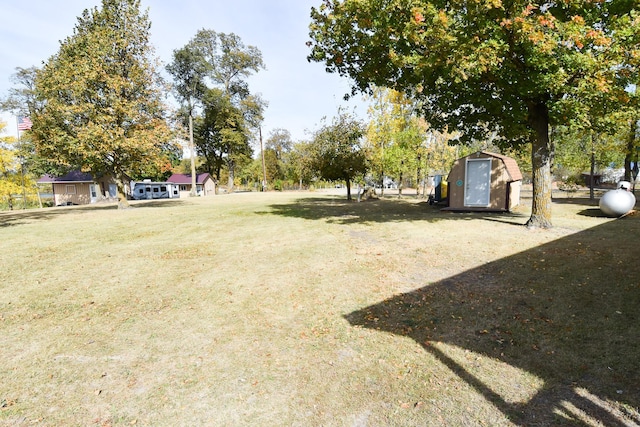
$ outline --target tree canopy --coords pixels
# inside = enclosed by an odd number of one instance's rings
[[[275,128],[269,134],[264,145],[263,155],[266,180],[267,183],[273,183],[273,188],[282,189],[282,181],[287,180],[287,173],[292,171],[287,169],[286,161],[289,160],[289,155],[293,148],[293,143],[291,135],[288,130],[281,128]]]
[[[491,134],[496,135],[495,143],[509,148],[531,142],[534,195],[532,213],[528,225],[534,227],[551,227],[551,164],[553,148],[549,138],[549,126],[586,114],[588,106],[599,105],[614,109],[631,102],[626,89],[630,83],[636,83],[640,56],[640,19],[636,3],[628,0],[569,0],[562,2],[511,0],[488,0],[471,3],[463,0],[324,0],[320,6],[312,9],[310,31],[311,60],[326,63],[326,70],[353,78],[353,92],[370,90],[371,85],[386,86],[406,93],[422,103],[422,113],[429,123],[441,130],[459,131],[462,141],[477,140]]]
[[[419,104],[406,97],[404,93],[389,89],[375,87],[373,91],[369,111],[370,121],[367,130],[366,142],[368,150],[372,178],[381,188],[384,195],[383,181],[386,176],[398,181],[400,193],[402,189],[402,183],[406,181],[415,184],[418,194],[427,187],[425,179],[428,174],[440,173],[451,165],[455,159],[454,154],[455,149],[447,144],[450,136],[430,128],[423,118],[419,117]]]
[[[193,130],[195,148],[206,160],[207,171],[220,179],[220,172],[224,163],[229,173],[228,191],[233,191],[235,166],[239,162],[244,162],[251,151],[249,144],[251,129],[256,128],[262,120],[262,112],[266,105],[259,96],[251,94],[246,80],[251,74],[265,68],[260,50],[253,46],[246,46],[236,34],[218,33],[212,30],[202,29],[182,48],[174,51],[173,61],[167,68],[174,78],[176,93],[190,119],[194,116],[195,105],[202,107],[202,115],[196,119],[196,125]]]
[[[351,201],[351,184],[358,175],[364,175],[368,167],[365,152],[361,145],[361,140],[364,134],[364,125],[347,113],[341,112],[329,124],[325,122],[315,133],[311,145],[311,153],[313,169],[317,171],[322,178],[329,180],[345,180],[347,188],[347,198]]]
[[[15,73],[10,80],[18,86],[10,89],[6,98],[0,101],[0,109],[13,112],[18,115],[27,116],[32,112],[38,110],[42,106],[38,103],[35,84],[36,77],[39,69],[35,67],[25,68],[17,67]]]
[[[293,144],[291,150],[284,156],[286,173],[288,178],[295,182],[296,180],[298,183],[299,189],[302,189],[304,184],[310,184],[314,177],[313,158],[313,146],[311,142],[305,141],[301,141]]]
[[[164,116],[166,108],[163,102],[161,81],[156,69],[149,40],[150,23],[147,12],[140,11],[140,0],[102,0],[102,7],[84,11],[78,19],[73,35],[62,41],[59,51],[46,62],[36,79],[36,94],[43,106],[32,113],[33,126],[32,131],[37,152],[60,169],[78,168],[96,175],[109,173],[118,181],[120,208],[128,205],[124,191],[124,183],[127,178],[144,176],[171,167],[165,150],[171,148],[171,134]]]
[[[288,130],[281,128],[276,128],[271,131],[266,141],[265,147],[274,151],[277,159],[282,160],[285,154],[291,151],[293,144],[292,138],[290,133]]]
[[[203,98],[203,114],[196,119],[195,139],[199,153],[204,157],[207,170],[219,180],[222,167],[225,165],[229,166],[230,161],[237,162],[250,157],[251,151],[249,144],[249,131],[243,113],[240,108],[233,104],[231,98],[225,94],[223,90],[218,88],[212,88],[207,91]]]

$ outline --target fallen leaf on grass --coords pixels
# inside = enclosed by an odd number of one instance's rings
[[[0,401],[0,410],[7,408],[16,404],[16,400],[10,399],[3,399],[1,400]]]

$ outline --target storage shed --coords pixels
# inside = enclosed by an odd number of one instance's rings
[[[522,174],[515,160],[506,156],[488,152],[480,151],[456,160],[453,165],[448,177],[448,206],[445,210],[474,211],[509,211],[519,204],[522,179]]]

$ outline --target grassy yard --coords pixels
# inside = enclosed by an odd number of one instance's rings
[[[449,214],[412,197],[350,202],[335,194],[313,193],[249,193],[200,198],[136,203],[132,209],[118,212],[112,205],[0,213],[0,425],[155,426],[478,426],[600,426],[640,425],[640,266],[637,262],[640,214],[613,220],[600,216],[597,205],[579,197],[557,199],[554,205],[554,230],[533,232],[522,227],[530,214],[526,205],[511,214]]]

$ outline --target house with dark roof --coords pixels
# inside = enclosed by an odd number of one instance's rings
[[[78,171],[72,171],[62,176],[45,175],[38,180],[38,184],[51,184],[54,201],[55,206],[72,205],[80,205],[94,203],[101,201],[117,201],[117,184],[111,177],[105,176],[97,178],[93,177],[92,174]]]
[[[478,211],[511,211],[515,206],[519,205],[520,199],[521,186],[523,177],[515,159],[499,154],[481,151],[456,160],[453,165],[447,179],[448,187],[448,206],[445,210]]]
[[[196,174],[196,194],[199,196],[215,195],[215,182],[209,173]],[[180,197],[188,197],[191,191],[192,185],[192,179],[191,174],[173,174],[166,182],[179,185]]]

